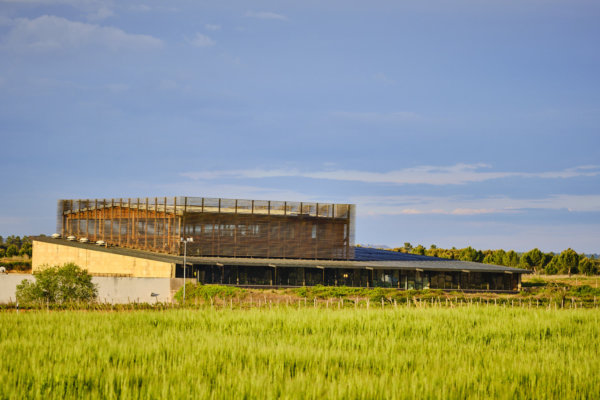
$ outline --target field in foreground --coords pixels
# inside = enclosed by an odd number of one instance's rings
[[[0,399],[45,398],[327,398],[600,398],[600,312],[596,309],[557,310],[473,306],[457,309],[450,308],[348,309],[339,310],[285,307],[243,310],[216,309],[119,312],[84,312],[80,311],[0,313]]]

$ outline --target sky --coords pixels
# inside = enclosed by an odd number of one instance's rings
[[[600,253],[600,23],[600,2],[579,0],[283,1],[192,1],[0,0],[0,236],[48,234],[55,232],[57,199],[165,196],[193,196],[347,203],[357,204],[356,242],[361,244],[400,246],[405,242],[442,247],[559,251],[570,247],[579,252]]]

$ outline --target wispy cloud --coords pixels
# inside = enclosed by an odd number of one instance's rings
[[[272,12],[264,11],[247,11],[244,17],[261,19],[280,20],[287,20],[288,18],[284,15]]]
[[[114,14],[113,10],[105,6],[101,6],[96,10],[92,12],[87,17],[91,20],[100,20],[108,18],[114,15]]]
[[[421,117],[417,113],[409,111],[401,111],[385,113],[377,112],[355,112],[337,111],[332,113],[333,116],[338,118],[365,123],[395,123],[419,120]]]
[[[381,72],[378,73],[374,75],[374,79],[379,82],[389,85],[393,85],[397,82],[395,80],[389,77],[385,74]]]
[[[496,172],[485,170],[491,168],[488,164],[458,164],[450,166],[421,166],[386,172],[376,172],[353,170],[304,171],[297,169],[266,169],[226,170],[187,172],[180,175],[197,180],[202,179],[206,180],[227,178],[240,179],[255,179],[281,177],[295,177],[343,181],[351,181],[368,183],[401,185],[412,184],[443,185],[457,185],[503,178],[525,178],[564,179],[584,176],[589,177],[600,175],[600,166],[592,165],[569,168],[557,171],[533,172]]]
[[[474,198],[467,198],[458,196],[448,197],[416,196],[373,196],[355,197],[351,200],[359,205],[358,213],[364,215],[417,215],[432,214],[465,216],[487,214],[512,213],[521,212],[527,210],[563,210],[571,212],[600,212],[600,195],[580,195],[561,194],[537,198],[513,198],[505,196]]]
[[[196,33],[194,37],[189,40],[190,44],[197,47],[209,47],[215,45],[215,41],[213,40],[209,37],[200,33]]]
[[[205,24],[204,27],[206,30],[213,31],[217,31],[221,29],[221,27],[220,25],[212,24]]]
[[[106,88],[111,92],[117,94],[123,93],[129,90],[130,89],[130,85],[121,83],[111,83],[106,85]]]
[[[14,22],[12,28],[4,38],[1,46],[20,51],[39,51],[44,52],[71,49],[79,49],[90,46],[115,50],[123,49],[134,50],[153,49],[161,47],[163,43],[160,39],[147,35],[131,34],[117,28],[73,21],[60,17],[46,15],[33,19],[18,18]]]

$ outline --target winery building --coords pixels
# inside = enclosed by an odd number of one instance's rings
[[[202,283],[260,287],[290,287],[310,285],[381,287],[404,289],[432,289],[514,291],[520,288],[522,269],[437,258],[355,246],[355,206],[350,204],[315,203],[188,197],[159,198],[64,200],[58,201],[57,234],[52,237],[39,237],[34,240],[33,271],[45,266],[74,262],[95,276],[149,278],[183,278],[185,261],[185,277]]]

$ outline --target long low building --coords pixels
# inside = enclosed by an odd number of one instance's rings
[[[352,247],[353,258],[345,260],[261,257],[193,256],[185,256],[185,278],[201,283],[259,287],[292,287],[318,285],[360,287],[382,287],[402,289],[428,289],[492,291],[516,291],[520,289],[521,275],[529,271],[516,268],[438,258],[362,247]],[[103,245],[60,238],[38,237],[33,240],[33,255],[32,264],[34,272],[48,265],[58,265],[73,261],[94,276],[163,278],[184,278],[184,256],[124,247]]]

